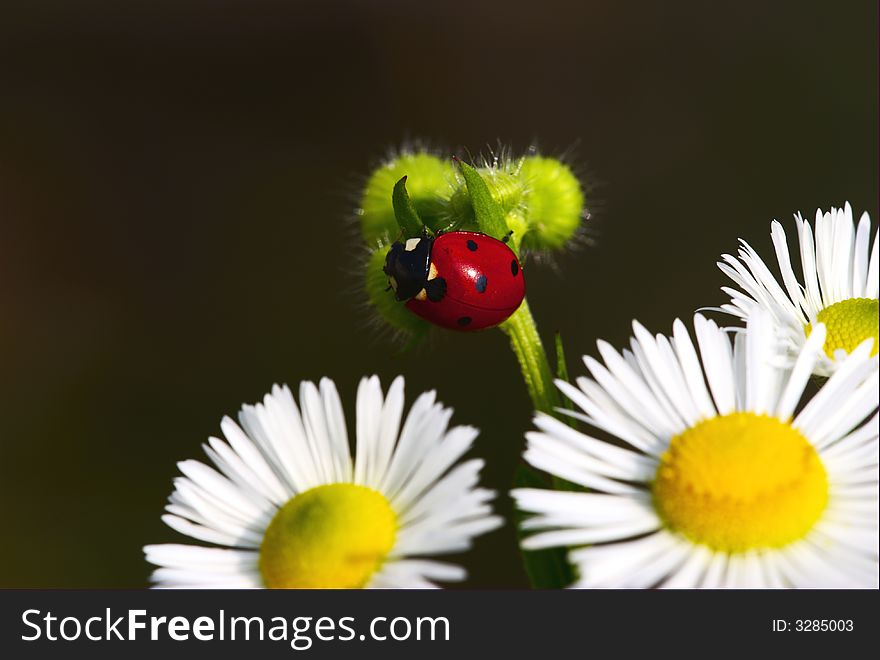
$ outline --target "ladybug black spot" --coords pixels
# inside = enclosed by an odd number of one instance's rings
[[[480,275],[475,282],[475,287],[478,293],[483,293],[486,291],[487,285],[487,279],[486,275]]]
[[[464,316],[457,319],[457,324],[460,326],[466,326],[470,324],[472,320],[471,317]]]
[[[466,244],[469,251],[475,251],[479,248],[476,242],[472,240],[468,240]]]
[[[519,269],[518,263],[517,262],[514,258],[511,262],[511,266],[510,266],[512,274],[515,278],[517,276]]]

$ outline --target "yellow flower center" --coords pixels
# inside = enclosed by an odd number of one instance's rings
[[[653,483],[653,495],[656,509],[668,527],[695,542],[723,552],[738,553],[753,549],[781,547],[801,538],[812,528],[826,506],[828,498],[828,483],[825,469],[815,450],[800,433],[790,425],[768,416],[749,413],[734,413],[702,421],[673,438],[668,449],[663,455]]]
[[[279,509],[267,528],[260,549],[259,566],[265,585],[270,588],[362,588],[379,567],[393,546],[397,527],[397,519],[386,498],[375,490],[349,483],[336,483],[316,487],[295,496]]]
[[[849,353],[853,351],[861,342],[870,337],[874,339],[871,355],[877,355],[880,342],[878,327],[880,323],[880,310],[877,299],[859,298],[852,298],[831,305],[818,313],[817,321],[826,324],[826,340],[823,348],[828,356],[833,359],[836,350],[842,349]],[[811,324],[807,324],[806,329],[807,337],[811,331]]]

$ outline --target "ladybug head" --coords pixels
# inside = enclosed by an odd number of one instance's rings
[[[387,254],[383,271],[388,276],[390,286],[394,291],[397,300],[402,301],[407,300],[418,294],[424,288],[427,281],[430,265],[431,251],[434,239],[426,236],[418,238],[410,238],[403,243],[395,242]]]

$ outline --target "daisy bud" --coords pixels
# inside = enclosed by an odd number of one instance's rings
[[[557,159],[539,156],[529,156],[503,164],[478,168],[478,172],[486,183],[494,199],[503,209],[507,226],[514,234],[514,241],[526,250],[541,251],[562,249],[575,236],[584,216],[584,196],[581,185],[569,167]],[[486,231],[475,220],[472,201],[465,185],[461,185],[455,191],[449,203],[449,211],[452,221],[461,228]]]
[[[475,169],[487,186],[494,200],[504,212],[506,219],[515,214],[523,215],[520,207],[522,203],[524,190],[521,180],[514,174],[490,167],[482,167]],[[486,232],[488,228],[480,226],[476,219],[474,207],[469,191],[462,176],[460,184],[455,190],[449,203],[450,220],[458,229]],[[515,232],[517,228],[510,226]]]
[[[518,178],[525,193],[522,208],[528,230],[523,239],[523,248],[533,250],[557,250],[563,248],[575,235],[584,217],[584,195],[580,183],[568,166],[556,159],[539,156],[530,156],[522,159],[518,174]]]
[[[401,177],[408,176],[407,187],[411,200],[423,222],[432,229],[443,229],[446,202],[452,194],[455,173],[451,163],[427,153],[416,153],[404,153],[388,161],[372,172],[364,189],[358,214],[363,239],[368,246],[387,245],[394,241],[400,232],[392,204],[392,190]]]

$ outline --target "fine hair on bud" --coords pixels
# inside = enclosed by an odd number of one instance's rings
[[[392,192],[395,185],[402,177],[407,176],[407,189],[410,197],[425,225],[434,230],[442,229],[446,221],[448,200],[452,196],[456,180],[455,171],[450,158],[443,159],[426,151],[403,151],[383,162],[371,173],[364,187],[357,213],[364,243],[371,248],[381,245],[388,245],[398,238],[400,232],[392,204]]]
[[[518,174],[525,188],[523,205],[528,232],[522,241],[524,249],[536,251],[553,251],[562,249],[576,236],[584,217],[584,194],[580,183],[570,168],[564,163],[554,158],[536,155],[522,158]]]
[[[582,237],[584,220],[590,216],[586,211],[584,188],[570,165],[559,158],[540,155],[533,146],[524,156],[515,157],[511,148],[501,147],[473,160],[477,170],[487,183],[494,200],[503,208],[507,223],[523,251],[543,257],[573,247]],[[450,214],[456,226],[467,229],[474,228],[474,217],[469,195],[460,176],[449,204]]]

